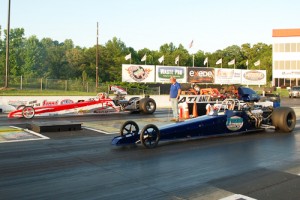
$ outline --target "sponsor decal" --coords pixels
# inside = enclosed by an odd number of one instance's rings
[[[244,73],[244,78],[251,81],[259,81],[264,79],[265,77],[265,76],[262,72],[256,71],[248,71]]]
[[[70,104],[74,103],[74,101],[70,99],[65,99],[60,102],[61,105]]]
[[[189,96],[184,96],[179,99],[178,103],[182,103],[186,102],[188,103],[192,103],[196,102],[197,103],[204,102],[208,102],[210,100],[210,96],[208,95],[187,95]]]
[[[37,103],[37,100],[30,101],[14,100],[10,100],[9,99],[8,104],[15,107],[16,108],[18,108],[20,106],[38,106],[41,104]]]
[[[238,116],[232,116],[234,117],[227,118],[227,120],[226,125],[228,129],[232,131],[236,131],[241,129],[243,125],[243,118],[242,118]]]
[[[58,105],[58,100],[56,101],[52,101],[44,100],[42,105],[45,106],[51,106]]]
[[[214,83],[214,70],[213,68],[209,68],[189,67],[188,70],[188,82],[206,83]]]
[[[150,68],[145,67],[137,65],[135,66],[130,66],[130,67],[126,69],[130,77],[135,80],[135,81],[140,82],[146,79],[149,75],[149,73],[153,70]]]

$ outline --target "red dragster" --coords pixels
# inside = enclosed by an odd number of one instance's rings
[[[32,118],[36,115],[47,115],[70,114],[95,113],[112,112],[127,111],[136,112],[140,112],[148,114],[152,114],[156,109],[156,103],[153,99],[148,96],[144,98],[134,97],[128,100],[124,99],[127,92],[123,89],[117,86],[111,86],[110,89],[115,92],[116,96],[112,99],[108,97],[107,93],[99,93],[96,98],[92,98],[86,101],[82,100],[75,102],[71,100],[64,100],[59,103],[47,102],[44,101],[43,106],[22,106],[18,109],[9,113],[8,116],[9,118],[18,117],[23,117],[28,119]]]

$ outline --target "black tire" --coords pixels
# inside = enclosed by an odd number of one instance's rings
[[[22,111],[22,116],[27,119],[30,119],[34,117],[35,113],[35,109],[31,106],[25,106]]]
[[[136,122],[132,121],[127,121],[124,123],[123,124],[120,129],[120,135],[123,136],[129,134],[133,135],[137,135],[139,132],[139,127]]]
[[[140,134],[140,140],[143,146],[150,149],[151,148],[155,148],[157,146],[160,139],[160,132],[157,126],[156,126],[152,124],[147,124],[142,130]]]
[[[151,98],[144,98],[140,100],[139,108],[142,113],[147,114],[151,114],[155,112],[156,108],[156,102]]]
[[[272,125],[276,127],[275,128],[280,130],[284,132],[290,132],[294,130],[296,123],[296,115],[293,109],[289,107],[277,107],[279,108],[275,108],[273,112],[271,117],[272,121]]]

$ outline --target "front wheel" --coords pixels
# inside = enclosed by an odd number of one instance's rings
[[[22,111],[22,114],[24,118],[29,119],[33,118],[35,114],[35,109],[31,106],[25,106]]]
[[[133,136],[137,134],[138,134],[139,130],[139,127],[136,122],[132,121],[127,121],[121,126],[120,131],[120,135],[123,136],[127,135],[129,134]]]
[[[273,112],[271,117],[272,121],[272,125],[276,127],[275,128],[280,130],[284,132],[290,132],[294,130],[296,123],[296,116],[295,112],[292,108],[288,107],[277,107],[279,108],[275,108]]]
[[[155,148],[157,146],[160,139],[160,132],[157,126],[156,126],[152,124],[147,124],[142,130],[140,134],[140,140],[143,146],[147,148]]]

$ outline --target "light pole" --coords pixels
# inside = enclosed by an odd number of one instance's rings
[[[10,33],[10,10],[11,0],[9,0],[8,3],[9,4],[8,7],[8,14],[7,29],[6,47],[6,67],[5,82],[5,86],[3,87],[8,88],[8,79],[9,63],[9,47],[10,35],[9,37]]]
[[[98,74],[98,33],[99,35],[98,30],[98,21],[97,23],[97,37],[96,52],[96,90],[98,87],[98,79],[99,81]]]

